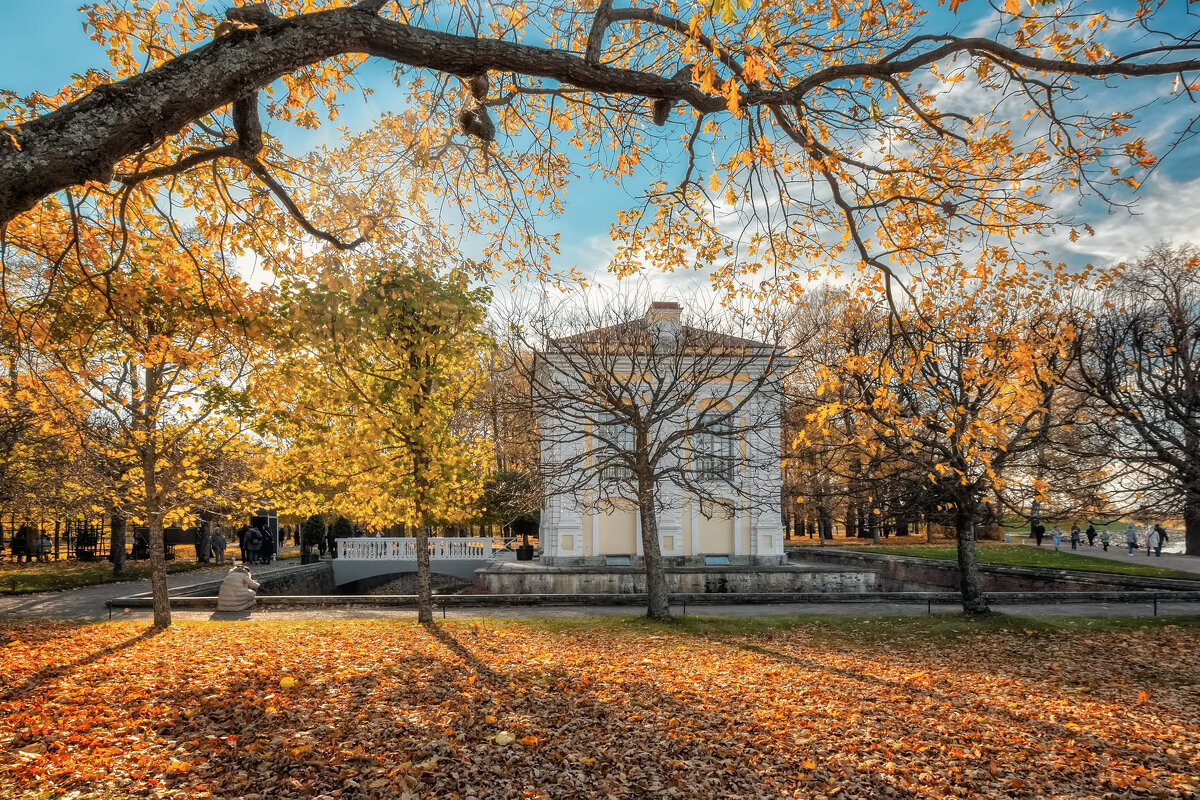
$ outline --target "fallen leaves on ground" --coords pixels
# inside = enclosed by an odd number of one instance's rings
[[[408,622],[344,621],[275,623],[184,623],[163,632],[128,623],[80,626],[56,622],[0,627],[0,796],[105,797],[391,798],[1192,797],[1200,786],[1200,633],[1184,628],[1031,635],[1022,630],[926,641],[903,637],[838,640],[810,625],[738,635],[581,624],[557,631],[513,622],[456,623],[429,630]]]

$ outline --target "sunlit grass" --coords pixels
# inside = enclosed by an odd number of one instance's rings
[[[6,563],[0,566],[0,592],[15,594],[63,590],[103,584],[144,579],[150,576],[149,562],[128,560],[125,572],[119,576],[114,575],[112,566],[108,561],[85,562],[65,559],[42,563]],[[177,559],[167,565],[168,573],[187,572],[211,566],[193,560]]]
[[[1152,566],[1145,563],[1145,556],[1135,556],[1127,561],[1091,557],[1068,549],[1055,551],[1051,544],[1039,548],[1022,544],[1010,544],[990,542],[978,542],[977,552],[980,563],[1007,566],[1031,567],[1189,580],[1199,580],[1200,575]],[[933,545],[914,544],[900,545],[866,545],[854,549],[868,552],[943,560],[955,560],[956,547],[941,543]]]

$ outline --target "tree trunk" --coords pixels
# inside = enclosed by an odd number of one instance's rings
[[[418,600],[418,622],[422,624],[433,624],[433,618],[430,553],[429,548],[429,527],[425,524],[418,524],[416,528],[416,539],[417,561],[416,584]]]
[[[987,614],[989,610],[983,591],[976,552],[973,509],[958,502],[955,516],[957,540],[957,559],[960,572],[960,586],[964,612],[971,614]]]
[[[163,528],[163,511],[148,511],[149,547],[154,626],[160,628],[168,628],[171,624],[171,615],[166,574],[166,564]]]
[[[202,519],[199,527],[197,551],[198,561],[202,563],[209,563],[211,556],[212,522],[205,515]]]
[[[113,511],[110,516],[110,553],[112,554],[113,574],[118,577],[126,572],[126,519],[121,515]]]
[[[1200,484],[1194,484],[1185,488],[1184,504],[1185,552],[1188,555],[1200,555]]]
[[[653,619],[669,619],[671,615],[669,605],[669,590],[664,570],[658,532],[656,511],[653,490],[639,491],[639,500],[638,505],[641,518],[641,532],[647,593],[647,617]]]

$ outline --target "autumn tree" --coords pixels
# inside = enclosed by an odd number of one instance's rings
[[[1193,28],[1180,29],[1171,4],[1139,3],[1126,14],[1101,6],[1004,3],[1001,9],[951,1],[949,12],[929,13],[904,0],[835,0],[819,4],[725,0],[646,7],[599,2],[526,6],[289,0],[233,6],[219,19],[195,0],[166,3],[128,0],[85,8],[87,30],[107,51],[113,69],[82,74],[54,96],[11,97],[0,141],[0,215],[6,252],[70,260],[69,233],[82,219],[121,229],[130,209],[145,209],[197,227],[207,241],[235,255],[250,250],[275,270],[300,269],[313,244],[333,250],[403,239],[411,228],[439,229],[442,209],[484,237],[483,254],[495,264],[541,275],[551,272],[558,239],[538,219],[561,212],[563,192],[576,173],[645,186],[637,203],[615,221],[616,269],[706,267],[724,291],[763,294],[796,286],[815,264],[859,263],[887,274],[970,253],[983,236],[990,243],[1045,229],[1057,220],[1045,192],[1133,185],[1154,160],[1127,107],[1166,92],[1117,93],[1121,79],[1175,81],[1177,99],[1194,89]],[[336,118],[366,75],[370,58],[391,62],[404,107],[317,154],[287,154],[280,132]],[[1142,38],[1126,49],[1119,46],[1130,29]],[[957,101],[970,91],[972,114]],[[1193,114],[1177,124],[1185,137]],[[970,36],[952,32],[966,21]]]
[[[977,532],[988,499],[1003,498],[1023,457],[1037,448],[1055,419],[1052,414],[1066,361],[1064,318],[1052,299],[1069,281],[1063,274],[977,275],[974,270],[944,270],[937,276],[924,276],[923,290],[896,314],[889,312],[881,287],[861,293],[858,306],[838,332],[848,350],[839,362],[822,367],[833,399],[818,410],[817,419],[835,419],[849,411],[861,431],[859,445],[867,456],[927,465],[926,486],[943,495],[953,514],[964,611],[974,614],[987,611],[975,554]],[[1037,489],[1044,494],[1049,486],[1044,480]]]
[[[38,414],[31,393],[36,391],[37,379],[30,366],[23,340],[17,330],[22,324],[20,314],[6,306],[0,316],[0,379],[0,508],[6,511],[16,526],[45,514],[59,519],[79,509],[78,497],[72,490],[72,469],[77,457],[66,432]],[[6,546],[15,529],[5,531],[0,525],[0,547]]]
[[[750,504],[755,518],[763,518],[773,533],[778,530],[779,455],[778,382],[786,359],[777,328],[767,316],[731,321],[698,315],[684,324],[680,304],[627,295],[606,300],[599,309],[530,310],[512,320],[511,362],[521,369],[531,389],[539,424],[542,475],[548,506],[577,506],[583,497],[601,508],[628,498],[636,503],[650,618],[669,618],[669,596],[658,521],[664,507],[681,502],[681,492],[698,504],[733,497],[738,509]]]
[[[1074,343],[1073,385],[1096,400],[1104,411],[1096,428],[1118,465],[1111,477],[1112,489],[1119,494],[1139,493],[1128,505],[1184,516],[1187,554],[1200,554],[1200,250],[1193,244],[1175,245],[1160,243],[1149,248],[1136,262],[1119,266],[1105,274],[1090,315],[1080,322],[1080,333]]]
[[[471,405],[486,377],[490,351],[483,327],[488,291],[470,287],[471,274],[460,268],[434,269],[391,261],[374,264],[356,279],[349,272],[329,274],[325,282],[292,285],[279,332],[283,343],[278,385],[266,390],[268,411],[278,419],[274,431],[287,439],[272,474],[291,506],[307,514],[330,508],[355,520],[381,527],[402,521],[416,530],[418,620],[432,623],[429,539],[432,524],[466,520],[490,466],[488,441],[472,425]]]
[[[479,522],[486,526],[499,525],[503,530],[519,518],[533,519],[542,505],[542,488],[538,466],[539,451],[536,415],[524,370],[502,357],[497,357],[492,363],[482,390],[474,405],[476,418],[475,423],[491,442],[495,472],[487,478],[478,504]],[[493,328],[489,334],[496,340],[502,338]]]
[[[245,444],[239,410],[245,410],[244,384],[251,362],[255,311],[261,309],[262,297],[225,272],[223,264],[198,266],[163,239],[156,243],[129,233],[131,254],[119,268],[107,269],[110,253],[80,229],[83,272],[63,270],[57,275],[59,291],[35,283],[22,301],[39,309],[27,317],[26,342],[37,360],[36,411],[73,432],[76,452],[91,463],[93,502],[100,501],[120,515],[136,512],[150,529],[150,554],[155,626],[168,627],[170,619],[162,528],[168,516],[182,517],[223,489],[206,483],[205,462]],[[219,272],[225,285],[218,293],[205,282]]]

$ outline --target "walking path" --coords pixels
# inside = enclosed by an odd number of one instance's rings
[[[153,611],[143,608],[108,608],[108,600],[151,591],[148,579],[62,591],[0,597],[0,619],[27,618],[61,619],[93,622],[114,619],[151,621]],[[735,604],[672,604],[673,613],[695,616],[726,617],[813,615],[846,616],[904,616],[959,613],[962,607],[954,603],[829,602],[825,603]],[[1016,617],[1148,617],[1156,615],[1200,616],[1200,602],[1108,603],[1063,601],[997,605],[993,607],[998,614]],[[173,620],[298,619],[350,619],[383,618],[415,619],[416,609],[378,606],[347,606],[339,604],[326,607],[260,607],[251,612],[228,613],[205,610],[172,610]],[[640,614],[642,609],[636,605],[554,605],[438,609],[437,616],[449,619],[540,617],[567,618]],[[1083,544],[1077,554],[1117,560],[1137,559],[1158,566],[1200,574],[1200,557],[1164,552],[1163,557],[1146,556],[1143,550],[1130,557],[1110,544],[1109,553]],[[173,592],[221,578],[229,568],[215,567],[168,576],[168,584]],[[257,577],[294,566],[294,560],[252,568]]]
[[[104,584],[63,591],[12,595],[0,597],[0,617],[48,618],[93,621],[108,619],[111,611],[105,604],[112,599],[151,592],[150,580],[142,580]],[[168,588],[173,592],[220,579],[230,570],[228,566],[212,567],[167,576]],[[269,565],[257,565],[252,568],[255,575],[264,575],[277,570],[295,566],[298,562],[282,561]],[[122,614],[121,608],[112,612],[113,619]],[[134,616],[152,619],[152,613]]]
[[[1169,569],[1200,574],[1200,557],[1184,555],[1183,550],[1182,534],[1173,538],[1163,550],[1161,556],[1147,555],[1144,545],[1130,556],[1124,543],[1124,531],[1115,531],[1107,552],[1103,550],[1099,542],[1089,547],[1084,540],[1076,551],[1072,551],[1068,539],[1064,538],[1060,546],[1060,552],[1119,561],[1131,562]],[[1053,540],[1048,536],[1043,540],[1042,549],[1053,549]],[[1036,546],[1031,536],[1025,543],[1028,546]]]

